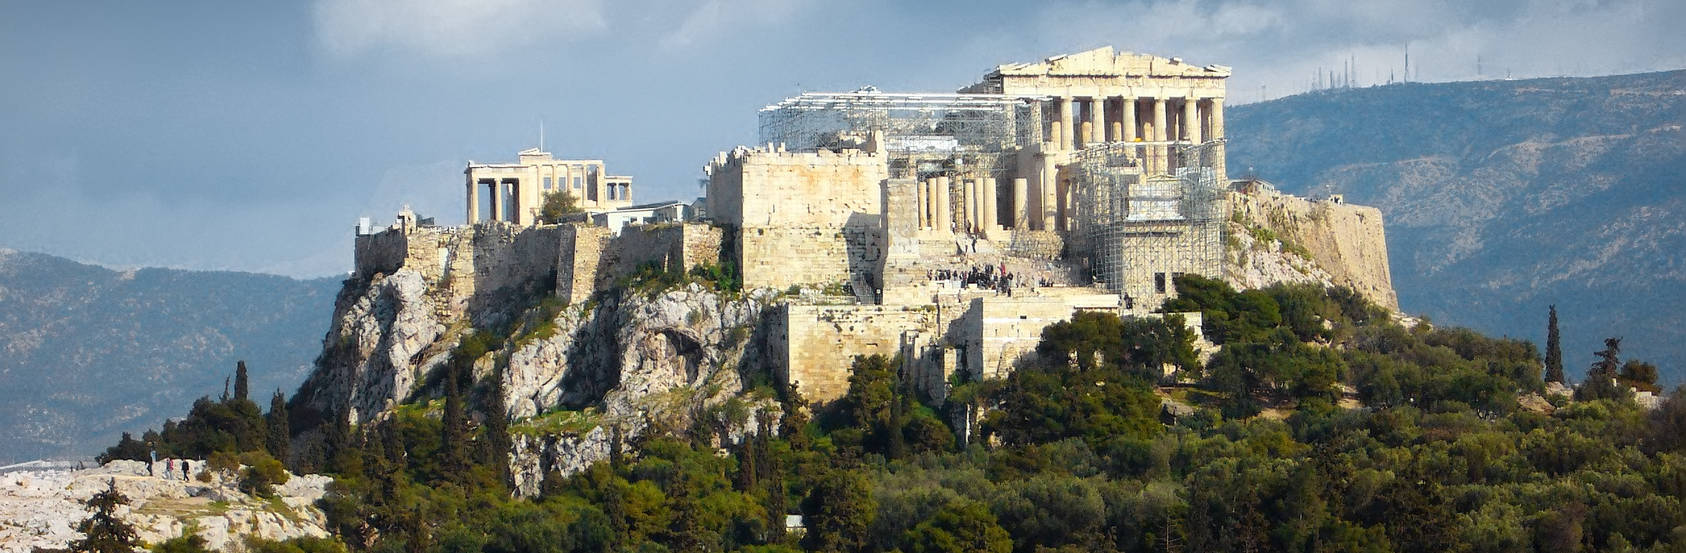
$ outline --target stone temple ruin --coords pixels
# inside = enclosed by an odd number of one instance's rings
[[[413,215],[385,232],[357,236],[357,275],[362,277],[416,267],[449,297],[442,309],[465,310],[498,290],[541,281],[568,303],[582,302],[642,267],[655,265],[674,272],[712,263],[735,270],[744,288],[780,290],[769,346],[779,378],[815,401],[837,398],[847,389],[847,370],[855,354],[898,354],[926,391],[939,397],[953,375],[990,379],[1008,373],[1033,350],[1044,327],[1084,310],[1147,317],[1175,292],[1171,280],[1182,273],[1224,278],[1232,189],[1225,173],[1223,104],[1229,68],[1124,52],[1107,47],[1037,62],[1001,65],[956,93],[889,93],[869,87],[846,93],[808,93],[768,106],[758,114],[762,145],[723,151],[705,165],[706,191],[685,221],[606,228],[585,222],[540,225],[533,216],[544,192],[568,189],[588,212],[630,207],[631,178],[606,176],[601,162],[558,161],[537,150],[522,151],[519,164],[467,167],[467,227],[415,226]],[[1385,280],[1386,262],[1378,213],[1363,224],[1373,224]],[[1198,313],[1187,320],[1198,333]]]

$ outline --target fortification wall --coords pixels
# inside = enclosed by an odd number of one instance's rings
[[[839,305],[830,306],[785,304],[775,313],[773,343],[777,376],[782,381],[792,386],[808,400],[818,403],[833,401],[847,393],[849,370],[855,356],[878,354],[888,356],[917,351],[941,330],[937,308],[930,306]]]
[[[1250,193],[1231,192],[1229,199],[1233,212],[1247,224],[1260,226],[1273,232],[1285,243],[1303,247],[1313,262],[1330,275],[1333,283],[1350,287],[1378,305],[1398,310],[1398,299],[1392,285],[1382,213],[1376,208],[1326,200],[1314,201],[1269,191],[1259,191]]]
[[[562,228],[556,263],[556,293],[565,303],[572,304],[584,301],[595,292],[599,272],[605,253],[609,248],[611,233],[608,228],[579,224],[564,224]]]
[[[889,176],[885,156],[852,150],[795,153],[772,150],[741,148],[719,157],[708,167],[710,214],[717,222],[737,229],[735,256],[746,287],[786,288],[796,284],[825,284],[850,281],[863,296],[882,285],[878,282],[884,253],[883,184]]]
[[[356,277],[367,279],[378,273],[391,274],[400,269],[410,269],[422,277],[444,320],[463,314],[473,302],[509,290],[547,287],[552,281],[563,229],[557,226],[538,226],[524,227],[502,224],[482,224],[462,227],[413,227],[407,230],[396,228],[356,238]]]

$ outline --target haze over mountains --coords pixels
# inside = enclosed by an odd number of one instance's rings
[[[151,269],[117,271],[41,254],[0,251],[0,427],[0,465],[42,457],[90,455],[113,443],[121,431],[140,431],[185,412],[196,397],[222,395],[224,378],[232,374],[237,360],[247,360],[254,396],[264,403],[277,387],[291,394],[309,370],[326,328],[340,279],[326,278],[304,281],[262,274]]]
[[[1432,320],[1530,339],[1543,348],[1548,304],[1559,306],[1566,372],[1578,380],[1607,336],[1621,336],[1624,354],[1658,363],[1665,381],[1679,384],[1686,368],[1686,184],[1686,70],[1621,76],[1398,85],[1319,92],[1234,108],[1227,122],[1231,177],[1253,173],[1297,194],[1344,193],[1348,201],[1379,207],[1385,214],[1394,283],[1404,310],[1428,315]]]

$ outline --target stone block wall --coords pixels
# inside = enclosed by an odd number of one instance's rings
[[[723,229],[706,224],[686,223],[682,224],[636,225],[627,227],[617,236],[611,236],[609,229],[585,225],[565,225],[557,263],[557,294],[569,303],[583,301],[596,291],[608,288],[617,280],[636,272],[641,265],[653,263],[668,271],[686,272],[699,265],[718,263],[722,244]]]
[[[377,273],[391,274],[401,269],[410,269],[422,277],[444,320],[460,315],[475,301],[506,290],[550,286],[562,230],[559,226],[520,226],[492,223],[472,226],[396,228],[356,238],[356,277],[366,279]]]
[[[773,343],[776,375],[780,381],[792,386],[809,401],[822,404],[840,398],[847,392],[849,370],[855,356],[878,354],[894,356],[927,343],[941,332],[937,309],[933,307],[866,305],[806,305],[784,304],[775,313]]]
[[[783,289],[795,284],[825,284],[850,281],[864,297],[878,287],[884,252],[884,183],[888,177],[886,156],[853,150],[794,153],[765,148],[740,148],[718,157],[707,167],[709,212],[717,223],[736,229],[734,260],[740,268],[745,286]]]
[[[597,277],[604,253],[608,248],[611,237],[610,229],[581,224],[564,224],[559,238],[558,257],[556,261],[556,293],[565,303],[572,304],[584,301],[590,297],[596,289]]]

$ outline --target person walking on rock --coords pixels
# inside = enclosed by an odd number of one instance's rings
[[[183,481],[189,481],[189,461],[184,459],[181,464],[182,476]]]
[[[155,471],[154,466],[156,463],[156,450],[152,449],[150,452],[150,461],[147,466],[148,472],[148,476],[155,476]]]
[[[167,459],[166,464],[166,470],[164,474],[164,477],[166,480],[173,479],[173,475],[175,470],[175,459]]]

